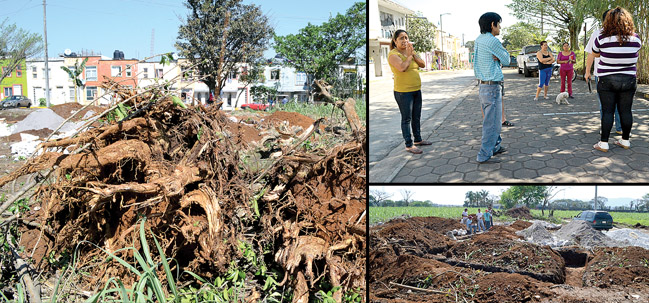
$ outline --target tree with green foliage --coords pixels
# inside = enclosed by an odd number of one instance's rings
[[[435,45],[435,41],[434,41],[436,34],[435,26],[424,17],[418,16],[406,16],[406,22],[407,20],[406,28],[410,41],[414,42],[413,47],[416,52],[421,53],[429,52],[435,49]]]
[[[474,52],[475,41],[473,40],[471,41],[469,41],[465,42],[465,47],[469,49],[469,52]]]
[[[240,0],[188,0],[185,4],[190,11],[184,23],[180,26],[176,46],[181,56],[186,57],[199,73],[202,82],[206,84],[218,99],[227,79],[225,75],[238,69],[240,63],[245,63],[262,56],[273,33],[268,17],[264,15],[260,7],[253,4],[247,5]]]
[[[77,92],[79,87],[83,87],[85,86],[83,82],[79,77],[82,74],[86,64],[89,58],[85,58],[81,63],[80,65],[77,59],[74,64],[73,69],[69,69],[69,68],[65,66],[61,66],[61,70],[62,68],[68,75],[74,84],[75,90],[75,103],[78,102],[77,99]]]
[[[606,10],[619,6],[624,8],[632,14],[636,30],[641,40],[646,44],[649,40],[649,22],[646,21],[649,19],[649,1],[645,0],[576,0],[581,10],[589,17],[593,18],[597,24],[601,24],[601,17]],[[639,84],[649,84],[649,48],[645,46],[640,49],[637,67],[637,79]]]
[[[284,64],[308,75],[309,81],[322,79],[331,82],[336,78],[341,77],[338,73],[339,65],[344,63],[348,59],[358,52],[363,52],[355,57],[365,57],[366,33],[366,2],[357,2],[352,5],[344,15],[339,14],[320,25],[314,25],[310,23],[305,27],[299,30],[299,34],[291,34],[284,36],[274,36],[274,47],[276,52],[286,60]],[[309,85],[309,93],[312,87]]]
[[[275,100],[277,95],[278,91],[276,87],[264,86],[266,85],[259,84],[261,85],[252,86],[250,89],[250,93],[253,98],[256,102],[267,103],[269,99],[270,100]]]
[[[504,191],[501,197],[501,204],[507,208],[511,208],[518,204],[522,204],[530,208],[534,208],[540,203],[542,203],[545,197],[545,193],[547,188],[546,186],[512,186]]]
[[[539,27],[533,24],[524,22],[518,22],[510,26],[503,29],[503,45],[507,50],[511,52],[515,50],[519,50],[528,45],[537,44],[547,39],[547,34],[542,35]]]
[[[0,25],[0,59],[3,63],[3,69],[0,75],[0,82],[1,82],[20,66],[23,71],[26,67],[21,66],[26,58],[33,57],[42,51],[43,47],[42,39],[40,35],[31,33],[18,27],[14,24],[8,24],[8,19],[5,19]]]
[[[512,0],[512,3],[506,5],[512,12],[515,17],[519,19],[524,20],[530,23],[540,25],[542,17],[544,24],[549,24],[559,29],[566,29],[570,35],[570,43],[572,50],[576,50],[578,35],[583,23],[585,16],[585,12],[580,6],[581,0]]]

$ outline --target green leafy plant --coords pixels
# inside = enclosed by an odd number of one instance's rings
[[[80,62],[76,61],[75,60],[74,67],[72,70],[66,66],[61,66],[61,70],[62,68],[68,75],[74,84],[75,88],[75,102],[77,102],[77,93],[78,87],[83,87],[85,86],[83,82],[79,77],[82,74],[88,60],[88,58],[86,58],[80,63],[82,64],[77,64]]]

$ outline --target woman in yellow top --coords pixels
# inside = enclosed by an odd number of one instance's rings
[[[420,132],[420,121],[422,104],[421,81],[418,71],[419,67],[425,67],[424,61],[415,54],[412,43],[409,42],[408,35],[405,30],[400,30],[395,31],[391,44],[391,50],[388,56],[388,61],[394,76],[394,95],[400,110],[401,116],[401,127],[402,133],[406,146],[406,151],[416,154],[421,154],[422,150],[418,149],[417,146],[424,145],[430,145],[433,143],[422,140]],[[414,143],[411,137],[410,130],[411,125],[414,138]]]

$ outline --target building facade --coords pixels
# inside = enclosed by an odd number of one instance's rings
[[[25,72],[26,68],[26,64],[24,61],[19,64],[17,68],[5,77],[0,84],[0,99],[15,95],[23,95],[28,96],[27,76]],[[7,64],[5,60],[0,60],[0,65],[2,69],[3,74],[8,67],[4,66]],[[32,98],[32,105],[35,102]]]
[[[406,29],[406,15],[414,15],[414,11],[390,0],[369,0],[368,13],[369,11],[369,63],[368,63],[370,78],[377,77],[381,77],[385,75],[391,75],[391,71],[388,64],[387,59],[390,48],[391,37],[394,32],[399,29]]]

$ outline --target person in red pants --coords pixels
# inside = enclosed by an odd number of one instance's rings
[[[574,71],[573,64],[576,62],[575,57],[575,53],[570,50],[570,46],[568,42],[565,42],[562,47],[564,49],[558,55],[558,59],[557,61],[560,65],[561,91],[561,92],[565,92],[566,81],[567,83],[569,98],[573,99],[572,92],[572,79]]]

